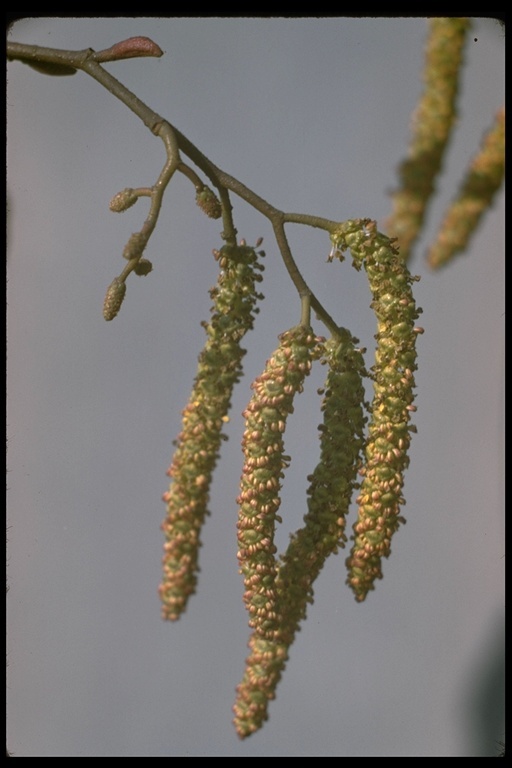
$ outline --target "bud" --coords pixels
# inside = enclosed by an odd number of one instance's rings
[[[145,276],[151,272],[153,268],[152,262],[145,258],[141,258],[137,264],[134,269],[135,274],[139,276]]]
[[[213,219],[217,219],[221,217],[222,213],[222,207],[215,193],[208,187],[204,186],[196,195],[196,203],[207,216]]]
[[[108,288],[105,296],[103,308],[103,315],[106,321],[110,321],[118,314],[126,292],[126,287],[125,283],[120,281],[121,280],[116,276]]]
[[[132,188],[126,188],[115,195],[111,200],[109,204],[110,210],[114,212],[122,212],[133,206],[138,199],[137,195]]]
[[[146,243],[145,239],[141,232],[137,232],[132,234],[129,239],[123,250],[123,258],[130,260],[136,258],[141,255]]]

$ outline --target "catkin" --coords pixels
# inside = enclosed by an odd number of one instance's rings
[[[293,412],[294,395],[302,391],[304,379],[309,374],[318,342],[309,326],[299,325],[280,335],[280,345],[267,362],[264,372],[252,383],[253,395],[243,414],[246,420],[242,443],[244,458],[239,498],[238,537],[239,550],[237,554],[245,585],[244,601],[250,615],[249,625],[263,638],[273,638],[277,636],[280,621],[276,606],[277,596],[275,582],[277,569],[274,540],[275,524],[281,521],[277,514],[280,504],[281,479],[290,457],[285,456],[283,435],[288,415]]]
[[[208,338],[199,357],[198,368],[190,400],[183,411],[182,428],[176,442],[176,449],[168,473],[172,481],[163,498],[167,505],[167,513],[162,525],[165,536],[163,563],[163,577],[159,590],[162,603],[162,617],[168,620],[177,620],[186,607],[188,598],[196,589],[201,528],[208,512],[209,492],[212,476],[219,454],[221,440],[225,438],[222,431],[230,405],[233,387],[240,379],[242,372],[242,361],[245,351],[240,345],[241,338],[253,327],[254,315],[259,311],[255,304],[264,297],[257,290],[263,268],[258,259],[263,253],[245,245],[225,247],[214,253],[221,269],[217,284],[210,292],[213,302],[210,323],[203,323]]]
[[[412,119],[412,131],[407,158],[400,164],[399,171],[400,186],[392,195],[392,213],[386,224],[386,231],[392,237],[398,237],[402,259],[407,261],[424,222],[427,206],[435,188],[435,181],[441,169],[444,156],[457,115],[456,105],[465,40],[470,27],[470,21],[465,18],[433,18],[428,21],[429,33],[426,49],[423,77],[424,89]]]
[[[309,479],[308,498],[308,511],[304,518],[304,526],[292,536],[286,552],[281,558],[277,581],[279,605],[282,616],[281,637],[289,646],[292,642],[301,620],[305,619],[307,604],[313,603],[313,585],[323,566],[327,557],[345,546],[346,537],[345,532],[346,519],[361,463],[361,455],[364,444],[365,410],[365,392],[362,379],[366,374],[362,354],[354,345],[355,341],[347,330],[340,330],[340,335],[325,342],[323,360],[329,366],[322,409],[324,417],[320,427],[320,460]]]
[[[104,299],[103,310],[103,316],[106,321],[110,321],[116,317],[120,309],[126,293],[126,286],[125,282],[116,277],[109,286]]]
[[[313,473],[309,476],[308,511],[304,518],[304,527],[294,534],[277,570],[276,585],[279,620],[279,630],[275,637],[262,637],[255,630],[249,641],[250,654],[246,660],[246,670],[237,692],[234,723],[239,736],[243,739],[259,729],[268,718],[268,704],[273,698],[301,620],[305,618],[307,605],[313,602],[313,584],[329,554],[336,553],[346,540],[345,521],[356,479],[364,437],[364,390],[361,379],[365,373],[362,355],[354,346],[354,340],[347,330],[340,329],[339,335],[322,345],[322,362],[329,365],[322,409],[324,416],[320,431],[320,460]]]
[[[434,243],[428,250],[427,261],[432,268],[438,268],[446,264],[457,254],[465,250],[472,235],[478,226],[482,216],[490,207],[503,181],[505,170],[505,111],[503,107],[497,114],[493,125],[484,138],[480,151],[474,158],[462,183],[457,197],[447,210]]]
[[[334,244],[343,250],[349,247],[356,269],[365,268],[373,298],[371,305],[377,318],[375,363],[371,370],[374,387],[371,416],[365,450],[365,463],[361,471],[363,479],[358,500],[358,519],[354,526],[354,542],[347,562],[348,582],[358,601],[363,601],[369,590],[374,589],[374,581],[382,577],[381,562],[383,557],[389,557],[391,537],[404,519],[400,515],[400,509],[405,503],[402,493],[404,474],[409,462],[407,453],[410,443],[410,433],[416,429],[409,424],[410,416],[416,409],[413,404],[414,396],[416,361],[416,337],[424,330],[414,325],[421,310],[417,308],[411,290],[411,284],[420,278],[411,276],[392,240],[377,231],[375,223],[366,219],[344,223],[333,239]]]
[[[200,190],[196,192],[196,203],[209,218],[216,219],[220,218],[222,215],[222,207],[220,202],[214,192],[209,187],[205,186]]]

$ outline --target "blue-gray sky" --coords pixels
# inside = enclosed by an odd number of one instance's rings
[[[241,465],[242,411],[250,395],[250,384],[276,345],[277,334],[298,322],[299,302],[279,257],[268,222],[243,202],[234,199],[235,225],[250,244],[262,235],[267,256],[261,313],[246,344],[245,375],[236,391],[203,536],[199,589],[179,623],[162,622],[158,595],[167,469],[195,372],[217,268],[210,251],[220,246],[220,224],[203,216],[195,204],[192,186],[181,177],[173,180],[147,254],[155,268],[144,280],[131,276],[122,312],[109,324],[101,316],[105,289],[124,264],[120,253],[130,233],[140,228],[147,209],[144,199],[122,216],[109,212],[108,201],[120,188],[153,184],[164,161],[163,147],[128,109],[82,72],[71,78],[49,78],[16,61],[8,66],[8,568],[8,747],[18,756],[490,756],[503,736],[504,562],[504,198],[501,192],[468,252],[440,273],[430,273],[422,255],[465,168],[504,97],[504,35],[493,19],[477,19],[468,40],[457,130],[412,268],[422,279],[415,287],[425,333],[419,340],[416,425],[405,487],[407,524],[396,535],[382,581],[361,605],[345,585],[344,553],[329,560],[316,585],[316,599],[299,634],[263,730],[241,743],[231,723],[235,686],[241,680],[249,633],[236,557],[236,503]],[[368,216],[383,222],[390,210],[389,190],[396,184],[396,166],[405,150],[411,113],[419,93],[426,25],[423,19],[186,19],[31,19],[19,21],[9,33],[12,40],[65,49],[103,48],[132,35],[149,35],[165,50],[164,58],[115,62],[105,66],[156,111],[171,121],[216,163],[279,208],[339,219]],[[326,233],[289,226],[290,244],[306,279],[339,323],[351,329],[372,354],[375,322],[366,281],[349,264],[326,264],[330,246]],[[317,462],[320,370],[312,374],[286,432],[286,447],[293,460],[285,480],[277,543],[281,551],[305,514],[306,476]]]

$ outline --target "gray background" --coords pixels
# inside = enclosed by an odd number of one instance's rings
[[[199,589],[179,623],[162,622],[158,597],[166,472],[195,371],[217,268],[210,250],[220,246],[220,224],[200,214],[190,182],[177,176],[167,192],[159,224],[147,250],[155,271],[143,280],[131,276],[123,309],[113,323],[104,323],[101,310],[105,289],[124,264],[120,253],[130,233],[140,228],[148,207],[144,199],[122,216],[108,211],[109,198],[123,187],[152,185],[164,161],[163,147],[128,109],[82,72],[71,78],[46,78],[18,61],[8,66],[8,569],[8,745],[16,756],[492,756],[503,737],[504,563],[504,197],[501,193],[468,252],[441,273],[430,273],[422,255],[464,170],[504,96],[504,32],[494,20],[477,19],[469,38],[460,107],[461,119],[412,269],[423,278],[416,288],[425,334],[420,338],[416,425],[405,489],[407,525],[397,533],[383,579],[364,604],[357,604],[345,583],[344,553],[329,560],[317,583],[315,603],[295,643],[264,730],[241,743],[230,721],[234,690],[243,673],[248,628],[236,558],[236,503],[241,465],[242,411],[250,395],[250,383],[275,347],[277,334],[298,322],[299,301],[283,267],[267,220],[233,197],[238,234],[250,243],[264,235],[267,255],[262,312],[246,344],[245,377],[236,390],[203,538]],[[423,19],[35,18],[16,23],[11,39],[64,49],[103,48],[131,35],[150,35],[165,51],[164,58],[116,62],[105,66],[151,107],[175,124],[210,158],[278,207],[340,220],[365,215],[383,222],[390,210],[389,192],[405,149],[410,115],[419,93],[426,29]],[[330,312],[372,351],[375,326],[366,281],[349,264],[326,264],[330,243],[323,232],[288,225],[290,243],[302,271]],[[286,431],[286,443],[293,460],[285,481],[278,544],[281,551],[305,514],[306,477],[317,461],[321,368],[313,373]]]

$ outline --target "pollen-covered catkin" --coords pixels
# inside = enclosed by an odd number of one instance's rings
[[[413,246],[422,228],[428,205],[435,188],[435,180],[441,170],[444,156],[457,115],[456,103],[458,94],[464,46],[471,23],[467,18],[446,18],[429,18],[429,33],[426,49],[423,77],[424,89],[412,119],[412,134],[407,157],[399,167],[400,186],[392,195],[392,213],[386,224],[386,231],[392,237],[398,237],[402,259],[407,261]]]
[[[334,244],[350,249],[356,269],[365,268],[373,298],[371,305],[377,318],[375,363],[371,370],[374,387],[371,416],[365,450],[365,463],[361,471],[363,479],[358,500],[358,519],[354,526],[354,542],[347,564],[349,574],[347,580],[358,601],[363,601],[369,590],[374,589],[374,580],[382,578],[381,559],[389,556],[392,535],[404,520],[400,515],[400,508],[405,502],[402,493],[405,470],[409,464],[408,451],[411,432],[416,430],[409,423],[411,412],[417,410],[413,404],[414,396],[416,361],[416,337],[423,330],[414,325],[421,310],[417,308],[412,294],[411,285],[418,278],[411,276],[393,241],[377,231],[375,223],[366,219],[344,223],[333,237]]]
[[[238,557],[245,588],[244,601],[250,615],[249,625],[263,638],[277,637],[280,622],[276,604],[276,565],[274,535],[280,501],[279,493],[284,470],[290,459],[285,455],[283,435],[288,415],[293,412],[293,401],[296,394],[302,391],[304,379],[309,374],[318,342],[311,328],[306,325],[299,325],[280,335],[280,345],[266,363],[265,371],[252,383],[253,395],[243,414],[246,420],[242,444],[244,456],[239,502],[238,533]]]
[[[462,183],[456,199],[452,202],[445,215],[435,240],[427,254],[427,261],[431,267],[438,268],[446,264],[457,254],[465,250],[484,213],[489,209],[503,181],[505,170],[505,111],[504,106],[497,114],[493,125],[484,138],[480,150],[474,158]]]
[[[275,692],[288,658],[289,649],[294,640],[301,620],[305,618],[307,605],[313,602],[313,584],[329,555],[337,552],[345,543],[345,519],[356,482],[361,450],[364,442],[364,392],[362,378],[365,374],[364,362],[360,351],[354,347],[354,340],[348,331],[340,329],[338,336],[322,344],[322,362],[329,365],[322,407],[324,418],[320,428],[320,460],[313,473],[309,476],[308,511],[304,518],[305,526],[293,535],[278,567],[276,580],[277,602],[280,623],[277,635],[271,638],[263,637],[256,631],[251,635],[245,673],[237,689],[237,696],[234,706],[234,724],[239,736],[243,738],[260,729],[268,717],[268,704],[275,696]]]
[[[163,498],[167,505],[167,513],[162,526],[165,536],[162,583],[159,588],[163,619],[177,620],[185,609],[189,595],[195,592],[197,578],[201,528],[208,511],[209,492],[212,475],[218,458],[221,441],[225,438],[222,431],[230,405],[233,387],[240,379],[242,372],[242,361],[245,351],[240,345],[241,339],[253,326],[254,316],[259,310],[255,305],[263,296],[257,290],[263,268],[257,257],[265,254],[245,245],[227,246],[213,253],[219,262],[220,272],[217,284],[210,292],[213,302],[210,323],[203,323],[208,338],[199,357],[198,368],[189,402],[183,411],[182,429],[176,441],[176,449],[168,473],[172,481]]]
[[[282,617],[281,637],[288,645],[292,643],[300,621],[306,617],[307,604],[313,603],[313,585],[323,566],[327,557],[344,547],[346,539],[345,530],[346,519],[361,463],[361,455],[364,444],[365,410],[365,392],[362,379],[366,374],[362,352],[353,345],[356,341],[347,330],[340,329],[339,336],[325,342],[322,361],[329,365],[322,408],[324,418],[320,427],[320,460],[309,479],[310,483],[308,490],[308,510],[304,518],[304,526],[292,536],[286,552],[281,558],[277,581],[279,605]]]

